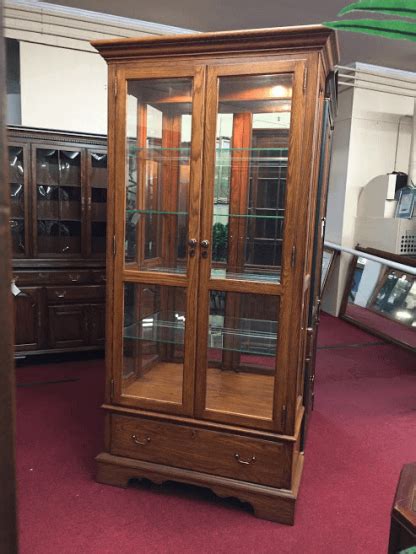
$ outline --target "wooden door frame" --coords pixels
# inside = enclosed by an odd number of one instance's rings
[[[125,212],[125,184],[126,170],[125,157],[127,99],[127,81],[136,79],[193,78],[192,109],[191,175],[189,186],[189,207],[188,228],[189,238],[199,238],[200,197],[202,173],[202,150],[203,130],[201,124],[204,114],[205,66],[199,62],[190,62],[184,66],[173,67],[170,63],[151,64],[135,63],[128,65],[110,65],[109,77],[110,89],[109,99],[110,105],[109,113],[114,115],[109,124],[109,156],[113,156],[113,163],[108,164],[112,170],[109,180],[109,201],[114,207],[108,213],[108,237],[114,237],[115,254],[113,258],[113,240],[107,239],[107,261],[113,266],[108,275],[108,289],[112,291],[110,302],[107,309],[107,333],[111,329],[107,343],[112,345],[107,352],[109,366],[107,375],[114,384],[114,394],[111,394],[111,384],[108,391],[113,403],[139,408],[189,416],[193,415],[195,371],[196,333],[196,310],[198,274],[198,257],[188,257],[188,274],[163,273],[150,271],[140,271],[132,266],[125,266],[124,256]],[[183,391],[182,404],[176,404],[150,399],[123,397],[122,390],[122,362],[124,297],[123,288],[126,282],[133,283],[180,287],[187,290],[186,338],[184,348]]]
[[[211,279],[211,256],[201,260],[198,300],[200,304],[198,311],[198,349],[199,355],[195,395],[196,402],[195,411],[198,418],[206,419],[281,432],[293,431],[286,418],[289,407],[294,415],[296,401],[295,394],[291,397],[288,393],[289,374],[296,373],[293,358],[293,349],[296,349],[298,334],[301,326],[300,315],[293,309],[291,300],[297,293],[296,286],[299,281],[303,281],[303,264],[295,260],[296,250],[301,243],[302,232],[298,233],[299,217],[305,209],[306,202],[300,186],[303,164],[302,154],[303,150],[306,99],[305,95],[306,71],[312,60],[307,54],[303,59],[284,60],[278,58],[253,64],[235,60],[231,63],[216,64],[217,60],[208,62],[206,94],[206,114],[205,125],[206,133],[204,149],[204,182],[213,184],[215,173],[215,149],[218,96],[218,77],[225,76],[275,74],[293,73],[293,89],[291,103],[291,124],[289,142],[287,182],[285,207],[284,238],[282,260],[281,279],[279,283],[249,282],[241,280]],[[264,294],[280,296],[279,328],[284,330],[279,337],[276,361],[273,414],[272,420],[209,410],[205,408],[208,337],[209,297],[210,290]],[[201,239],[211,240],[211,235],[214,186],[204,186],[202,203],[203,209],[201,231]]]
[[[15,451],[15,386],[13,344],[13,326],[10,320],[13,312],[12,299],[10,292],[11,270],[10,208],[7,164],[8,160],[6,135],[4,126],[6,105],[4,96],[6,76],[5,43],[3,35],[3,2],[0,0],[0,184],[0,251],[2,255],[2,262],[0,266],[0,325],[2,329],[0,336],[0,480],[0,543],[5,552],[16,554],[18,550],[16,504]]]

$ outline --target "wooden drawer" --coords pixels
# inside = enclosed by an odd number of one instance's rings
[[[70,286],[66,287],[62,286],[50,287],[47,288],[47,297],[49,302],[56,302],[89,301],[103,300],[105,296],[105,286],[91,285],[89,286]]]
[[[46,285],[49,281],[49,272],[45,271],[25,271],[23,272],[14,272],[13,277],[18,287],[23,286]]]
[[[291,445],[214,431],[123,416],[112,415],[111,453],[116,455],[223,476],[245,481],[282,488],[289,488],[291,476]]]
[[[93,270],[91,273],[92,281],[93,283],[100,284],[105,284],[106,282],[106,274],[105,270]]]
[[[43,285],[54,284],[60,285],[67,284],[86,284],[92,281],[91,271],[85,270],[74,270],[56,271],[40,270],[38,271],[16,272],[15,271],[14,276],[17,286]]]
[[[86,270],[82,271],[75,269],[76,270],[64,271],[56,271],[50,272],[49,279],[49,284],[86,284],[91,281],[91,277],[90,272]]]

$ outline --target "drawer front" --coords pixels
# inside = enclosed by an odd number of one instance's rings
[[[91,282],[91,276],[89,271],[82,271],[75,269],[76,270],[64,271],[56,271],[50,272],[49,279],[49,284],[60,284],[64,285],[73,284],[85,284]]]
[[[13,275],[17,286],[44,285],[52,284],[61,285],[65,285],[86,284],[92,282],[92,276],[90,271],[86,270],[76,270],[55,271],[41,270],[37,271],[17,272]],[[94,280],[93,283],[98,283],[98,280]]]
[[[15,282],[18,287],[23,286],[36,286],[45,285],[49,283],[49,272],[45,271],[27,271],[23,272],[13,272],[13,278]]]
[[[112,415],[111,454],[178,467],[265,485],[289,489],[291,476],[291,445],[196,428],[123,416]]]
[[[95,270],[91,272],[92,280],[93,283],[100,284],[104,284],[105,286],[106,280],[106,272],[103,270]]]
[[[88,301],[102,300],[105,296],[105,286],[92,285],[90,286],[72,286],[64,287],[66,286],[47,287],[47,297],[49,302],[55,302]]]

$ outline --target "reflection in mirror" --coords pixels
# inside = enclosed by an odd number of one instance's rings
[[[383,337],[416,349],[416,280],[414,276],[392,269],[381,263],[361,257],[356,257],[353,262],[354,266],[351,283],[347,292],[347,302],[344,317]]]

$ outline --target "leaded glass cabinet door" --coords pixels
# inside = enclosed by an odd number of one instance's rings
[[[115,323],[116,328],[123,329],[122,343],[114,354],[123,368],[116,383],[116,393],[121,403],[175,413],[191,414],[193,410],[193,395],[194,381],[198,262],[197,252],[201,180],[201,147],[203,108],[202,101],[203,69],[188,67],[183,71],[172,68],[144,68],[142,63],[139,70],[130,69],[119,73],[119,109],[123,111],[123,133],[125,137],[123,148],[117,153],[117,195],[124,198],[117,204],[124,207],[122,212],[115,214],[116,225],[124,225],[123,242],[117,245],[115,284],[115,294],[123,299],[123,312]]]
[[[51,145],[33,146],[32,156],[33,162],[34,185],[35,237],[35,254],[39,257],[50,257],[63,256],[80,257],[84,251],[83,242],[84,238],[82,200],[82,178],[83,166],[81,149]]]
[[[243,64],[209,67],[207,77],[207,134],[205,138],[204,178],[199,302],[198,338],[199,365],[197,375],[197,416],[209,419],[254,427],[278,430],[282,427],[282,411],[286,408],[285,373],[288,369],[287,351],[292,275],[291,258],[292,246],[290,229],[296,220],[295,184],[300,157],[303,102],[302,84],[304,67],[301,62],[259,62],[254,65]]]
[[[29,230],[26,223],[28,220],[28,200],[29,192],[28,187],[30,170],[27,163],[28,153],[28,146],[21,144],[9,142],[8,149],[8,162],[10,194],[10,223],[13,257],[18,258],[30,256],[29,245]]]

